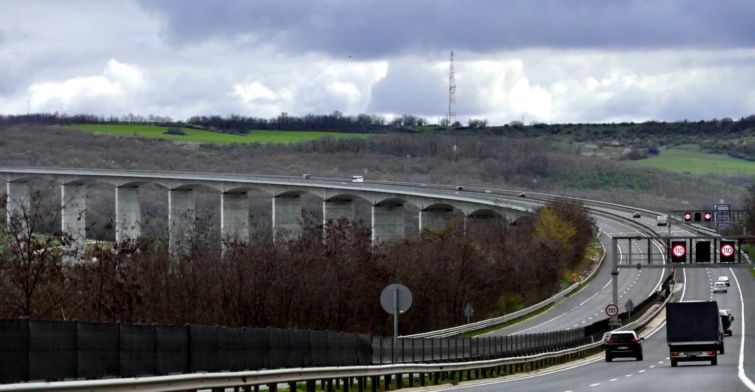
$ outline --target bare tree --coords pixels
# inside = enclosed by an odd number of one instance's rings
[[[59,221],[61,212],[60,207],[52,207],[45,203],[45,192],[38,191],[29,195],[28,200],[10,200],[6,195],[0,202],[0,209],[5,210],[8,217],[8,226],[0,228],[0,314],[4,317],[53,317],[58,310],[62,311],[62,307],[70,293],[70,281],[67,277],[68,267],[61,262],[67,258],[79,255],[72,235],[59,231],[50,232],[42,229],[47,227],[51,221]],[[64,319],[66,314],[60,314]]]

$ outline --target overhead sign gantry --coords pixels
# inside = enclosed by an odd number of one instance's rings
[[[711,237],[627,236],[627,237],[612,237],[612,255],[613,261],[612,276],[613,304],[618,304],[618,281],[619,269],[626,268],[661,268],[670,269],[699,268],[749,268],[753,266],[749,261],[743,248],[748,245],[755,245],[755,236]],[[620,244],[625,251],[620,252]]]
[[[742,268],[753,267],[749,263],[743,247],[747,245],[755,245],[755,236],[736,236],[724,238],[718,237],[680,237],[652,236],[646,237],[634,236],[632,237],[613,237],[612,241],[614,268],[618,269],[623,268]],[[662,250],[653,252],[654,244]],[[622,245],[623,252],[619,252],[619,245]]]

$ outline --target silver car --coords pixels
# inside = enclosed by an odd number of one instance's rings
[[[725,283],[721,282],[716,282],[713,287],[712,291],[714,292],[712,293],[720,293],[718,292],[727,293],[728,291],[728,289]]]

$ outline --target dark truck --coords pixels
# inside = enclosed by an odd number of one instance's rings
[[[717,353],[724,354],[724,349],[722,324],[717,302],[713,301],[694,301],[690,302],[668,303],[666,307],[666,321],[667,341],[670,351],[671,366],[676,367],[679,361],[710,361],[712,365],[717,365]]]

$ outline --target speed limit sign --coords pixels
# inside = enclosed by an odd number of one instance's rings
[[[736,250],[735,248],[734,241],[721,241],[721,244],[719,250],[721,256],[720,259],[721,262],[735,262],[735,254]]]
[[[607,316],[612,317],[616,316],[619,312],[619,309],[617,305],[613,304],[609,304],[605,309],[605,312]]]
[[[672,247],[672,253],[674,256],[678,258],[683,257],[686,253],[686,249],[684,245],[676,245]]]
[[[720,252],[723,256],[728,257],[730,257],[734,254],[735,250],[733,246],[729,244],[723,244],[721,247]]]

